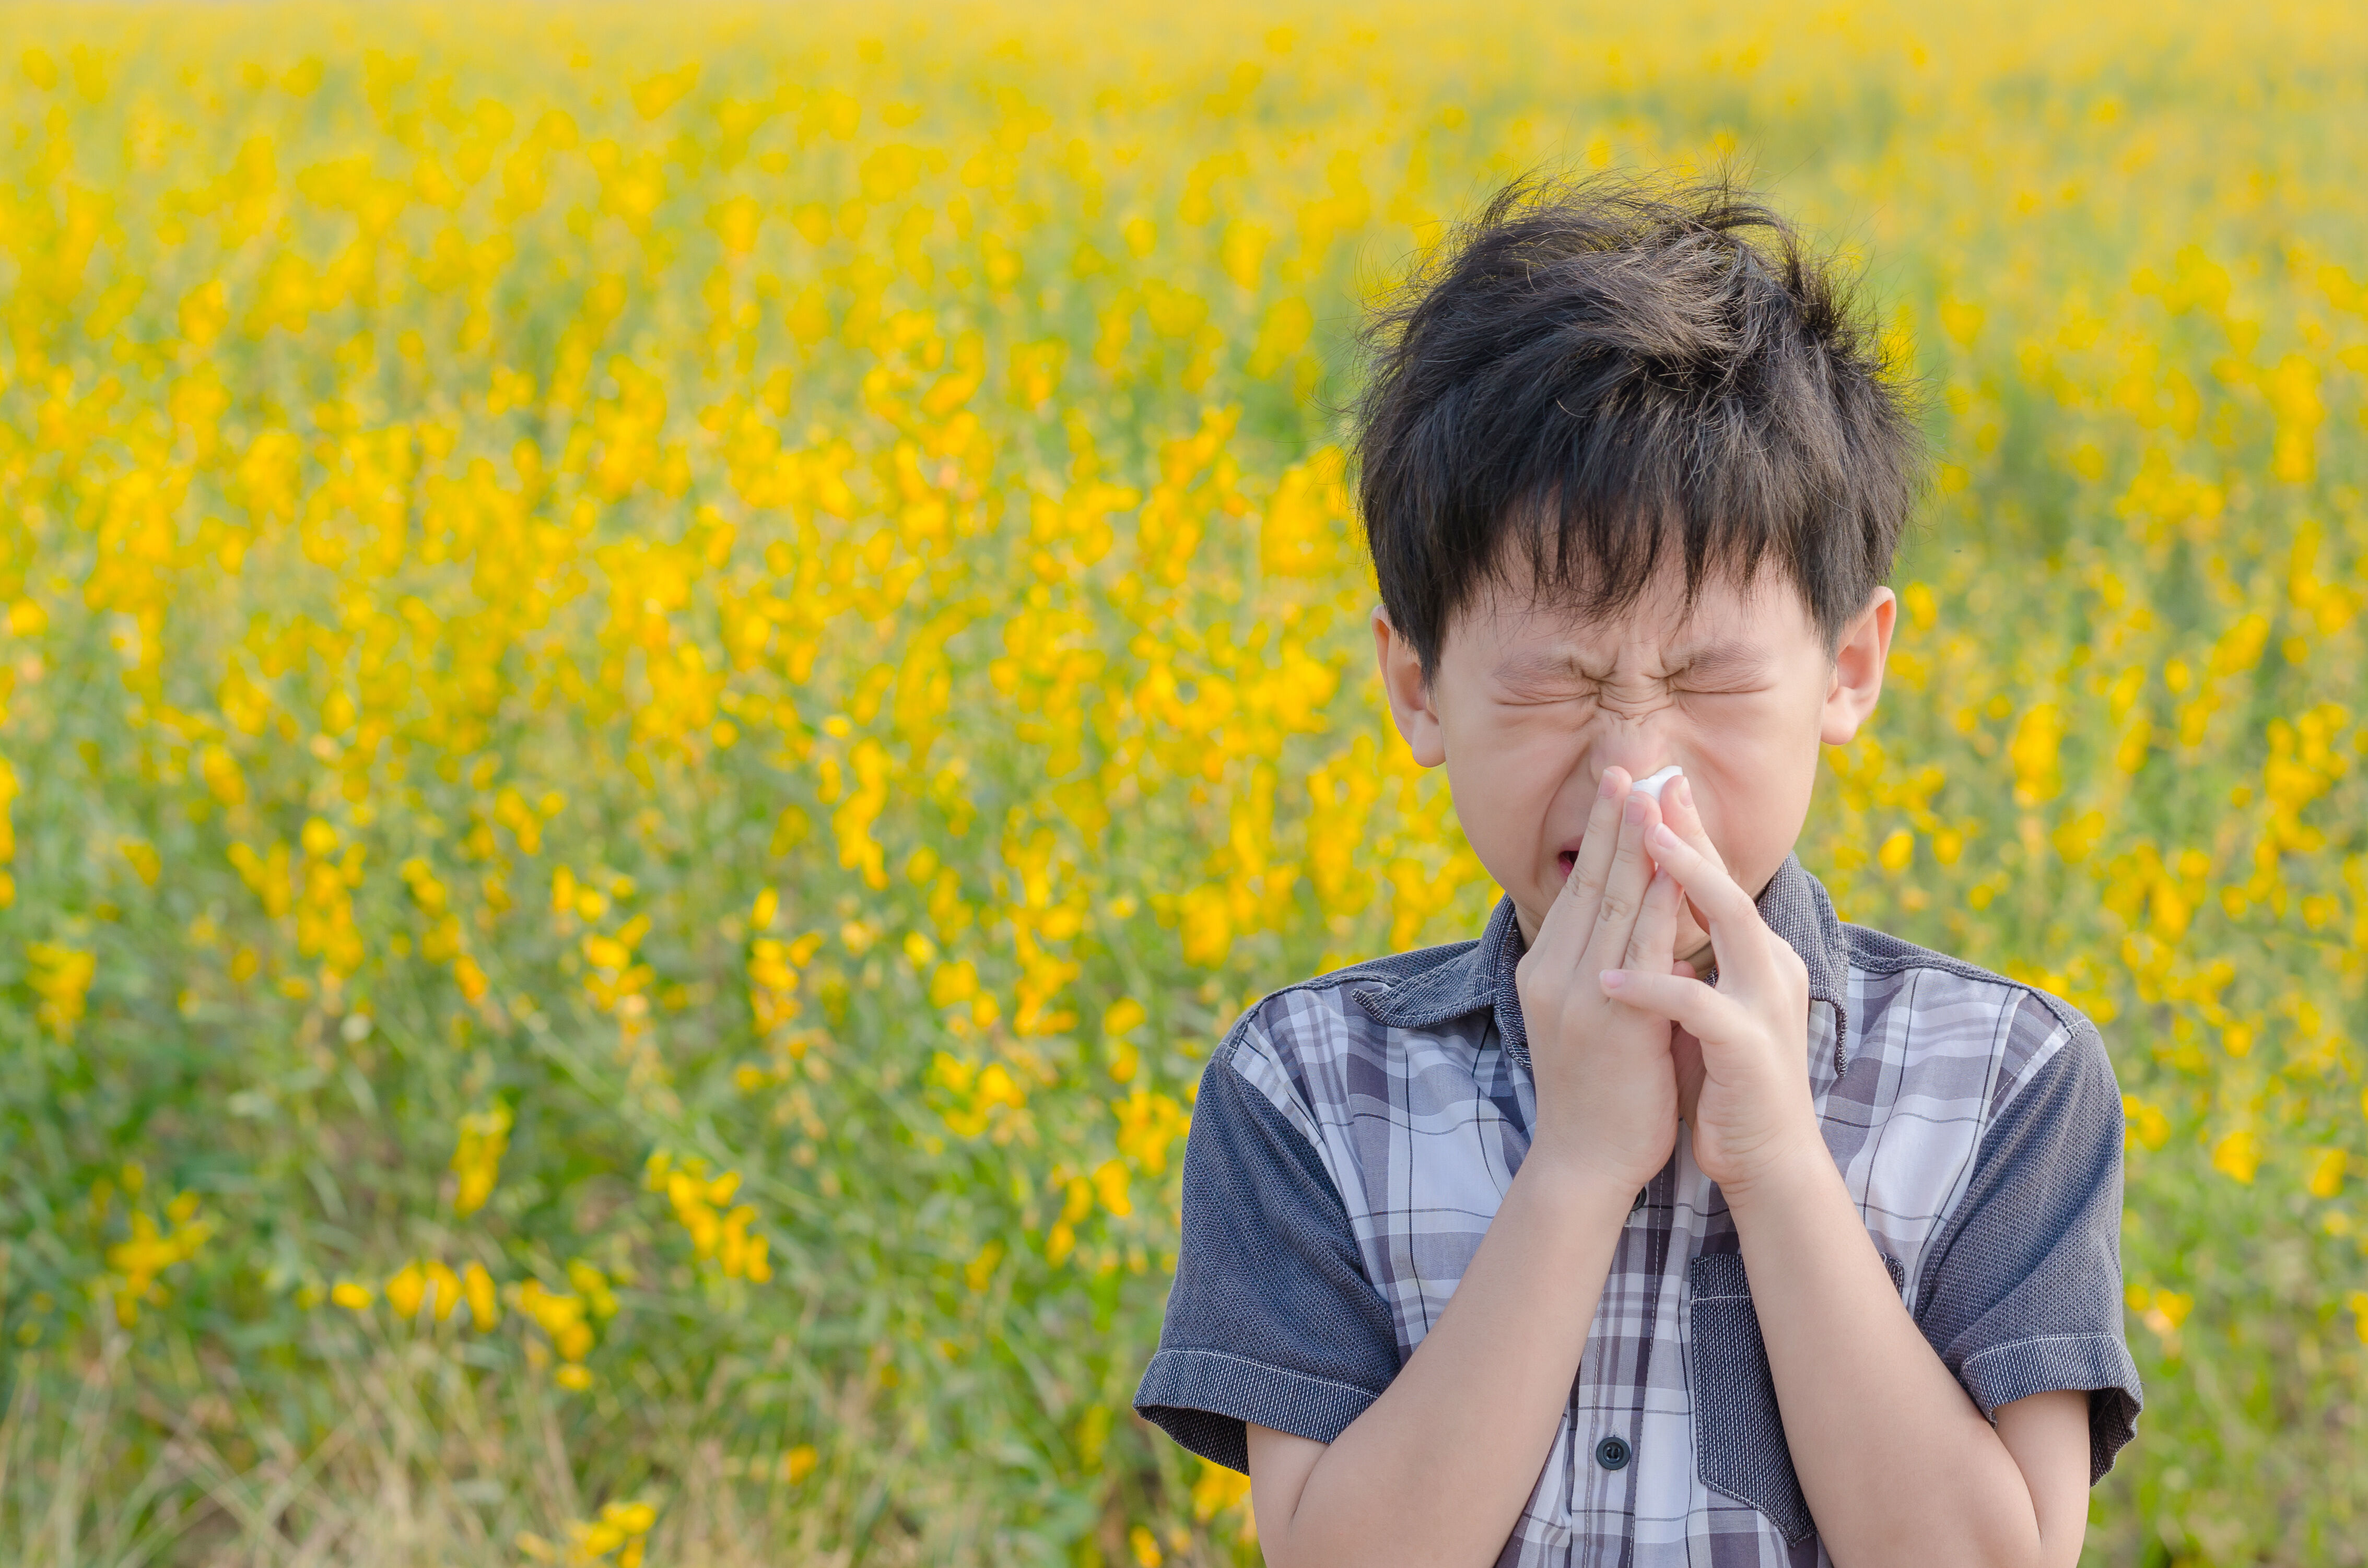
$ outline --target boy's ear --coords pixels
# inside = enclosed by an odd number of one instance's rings
[[[1821,740],[1827,744],[1841,745],[1851,740],[1877,706],[1896,617],[1896,597],[1888,586],[1879,586],[1864,610],[1845,631],[1836,649],[1833,673],[1821,720]]]
[[[1372,619],[1379,669],[1397,729],[1408,744],[1416,763],[1426,767],[1439,766],[1444,759],[1443,733],[1432,705],[1432,694],[1422,670],[1420,657],[1411,643],[1396,631],[1383,607],[1376,605]]]

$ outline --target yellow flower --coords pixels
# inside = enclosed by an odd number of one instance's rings
[[[1166,1172],[1169,1146],[1187,1131],[1189,1118],[1175,1099],[1156,1091],[1138,1088],[1112,1108],[1120,1123],[1117,1143],[1122,1157],[1146,1175],[1156,1176]]]
[[[28,942],[23,949],[31,967],[29,983],[39,999],[34,1017],[51,1033],[62,1040],[72,1038],[84,1015],[87,993],[96,976],[96,954],[57,943]]]
[[[384,1289],[388,1303],[400,1319],[416,1319],[427,1294],[428,1280],[416,1261],[407,1264],[385,1282]]]
[[[490,1330],[498,1323],[500,1315],[497,1293],[491,1276],[482,1264],[472,1261],[463,1270],[461,1277],[461,1292],[469,1306],[472,1324],[481,1331]]]
[[[1094,1194],[1104,1209],[1116,1217],[1124,1218],[1133,1213],[1133,1208],[1129,1189],[1129,1176],[1123,1162],[1115,1159],[1105,1162],[1095,1169],[1091,1177]]]
[[[489,1110],[462,1117],[450,1167],[459,1179],[452,1206],[456,1214],[464,1217],[483,1208],[495,1187],[512,1120],[508,1107],[497,1103]]]
[[[2226,1135],[2214,1144],[2212,1153],[2212,1166],[2240,1183],[2249,1185],[2253,1180],[2261,1160],[2261,1151],[2258,1135],[2249,1129],[2241,1129]]]

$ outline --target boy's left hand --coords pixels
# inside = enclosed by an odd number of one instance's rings
[[[1605,994],[1640,1011],[1668,1018],[1699,1043],[1699,1063],[1680,1060],[1680,1108],[1692,1131],[1696,1165],[1731,1195],[1804,1152],[1826,1157],[1807,1074],[1807,974],[1800,956],[1759,918],[1754,899],[1718,864],[1663,824],[1647,835],[1648,851],[1706,919],[1717,961],[1716,985],[1681,975],[1611,969],[1600,975]]]

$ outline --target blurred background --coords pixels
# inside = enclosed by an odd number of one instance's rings
[[[1248,1001],[1326,966],[1475,932],[1495,893],[1381,710],[1341,447],[1360,313],[1456,215],[1528,168],[1743,169],[1851,266],[1922,395],[1941,465],[1896,579],[1907,611],[1880,721],[1832,761],[1802,852],[1847,915],[2050,986],[2102,1024],[2128,1098],[2127,1330],[2148,1389],[2139,1439],[2094,1495],[2095,1562],[2356,1562],[2364,1555],[2362,1064],[2368,888],[2362,760],[2368,25],[2351,6],[2102,5],[1154,6],[0,7],[0,1555],[17,1564],[1254,1563],[1244,1483],[1181,1454],[1128,1412],[1173,1265],[1178,1155],[1202,1059]]]

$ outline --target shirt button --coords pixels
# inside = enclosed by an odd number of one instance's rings
[[[1617,1471],[1625,1467],[1633,1456],[1631,1446],[1623,1439],[1616,1436],[1604,1437],[1595,1448],[1595,1457],[1599,1464],[1607,1471]]]

